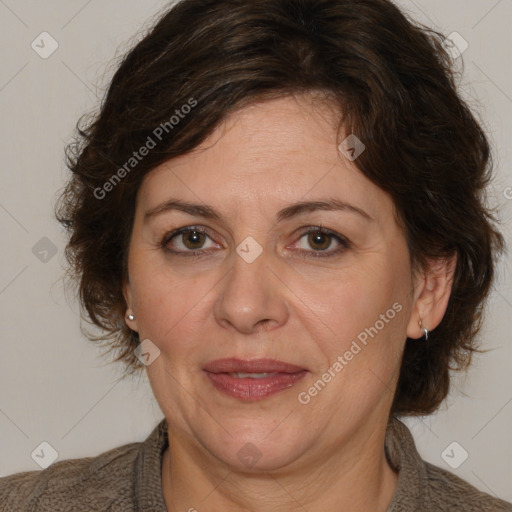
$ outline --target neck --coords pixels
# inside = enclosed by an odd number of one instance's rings
[[[247,511],[272,512],[278,509],[283,512],[294,512],[298,509],[353,512],[385,512],[391,500],[397,484],[397,475],[388,464],[384,450],[385,427],[373,425],[365,431],[358,431],[357,439],[351,438],[350,442],[308,461],[304,465],[297,461],[292,465],[276,470],[250,473],[234,470],[169,429],[169,448],[164,455],[162,470],[162,482],[164,498],[168,511],[195,511],[206,512],[219,510],[243,512]]]

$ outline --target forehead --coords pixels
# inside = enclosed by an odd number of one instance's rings
[[[349,203],[366,211],[372,218],[382,218],[392,212],[392,202],[388,195],[364,176],[351,161],[339,152],[338,144],[346,136],[337,132],[338,115],[330,105],[308,97],[284,97],[251,105],[232,114],[193,152],[167,161],[147,174],[139,192],[139,202],[145,212],[171,197],[179,197],[191,202],[212,205],[218,210],[237,215],[256,206],[265,211],[300,201],[324,200],[328,197]]]

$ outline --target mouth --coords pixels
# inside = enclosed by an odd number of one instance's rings
[[[254,401],[261,400],[293,386],[308,373],[307,369],[286,362],[269,359],[244,360],[232,358],[213,361],[206,365],[203,369],[210,382],[218,391],[235,398],[246,401]]]

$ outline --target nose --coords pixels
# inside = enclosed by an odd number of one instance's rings
[[[235,252],[232,267],[218,285],[219,294],[214,304],[214,315],[217,321],[222,327],[231,329],[246,334],[256,333],[261,330],[265,331],[272,330],[286,323],[289,313],[286,297],[286,285],[279,279],[276,269],[272,268],[271,256],[264,251],[253,261],[247,260]]]

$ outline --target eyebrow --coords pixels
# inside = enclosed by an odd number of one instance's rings
[[[329,200],[300,202],[290,205],[279,211],[277,215],[277,221],[279,222],[311,212],[319,210],[326,211],[345,211],[357,214],[367,220],[372,221],[374,220],[367,212],[353,205],[337,199],[327,199]],[[159,205],[148,210],[144,215],[144,222],[159,215],[172,211],[180,211],[195,216],[199,216],[208,219],[223,222],[223,215],[211,207],[175,199],[170,199]]]

